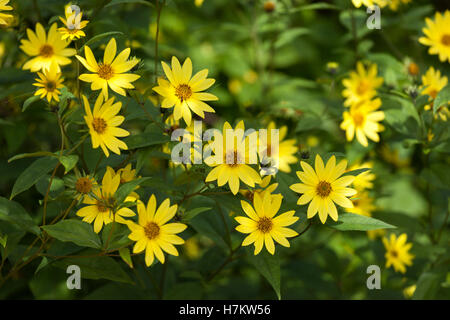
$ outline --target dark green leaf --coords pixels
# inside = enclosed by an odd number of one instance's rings
[[[255,267],[261,274],[270,284],[275,291],[278,299],[281,299],[280,284],[281,284],[280,263],[277,253],[276,252],[273,256],[264,249],[257,255],[254,255],[253,248],[249,248],[248,251],[249,258],[252,263]]]
[[[34,222],[31,217],[19,203],[12,201],[2,197],[0,197],[0,220],[7,221],[17,225],[25,230],[33,233],[39,236],[41,232],[39,228]]]
[[[99,249],[101,248],[101,242],[100,238],[93,230],[92,225],[82,221],[78,220],[63,220],[53,225],[47,225],[42,227],[50,236],[64,242],[72,242],[78,245],[83,247],[87,247]]]
[[[344,213],[339,215],[339,218],[337,222],[333,222],[328,224],[332,228],[342,231],[364,231],[380,229],[384,229],[397,228],[394,226],[386,223],[377,219],[357,214],[349,213]]]

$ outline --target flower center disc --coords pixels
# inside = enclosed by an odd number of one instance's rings
[[[97,133],[102,134],[106,129],[107,125],[106,121],[102,118],[94,118],[92,124],[93,128]]]
[[[239,164],[242,163],[241,158],[238,152],[236,151],[228,151],[225,157],[226,163],[227,164],[230,166],[234,166]]]
[[[262,233],[266,233],[270,232],[273,226],[273,223],[271,219],[266,217],[262,217],[258,222],[258,226],[257,227]]]
[[[75,188],[79,193],[83,193],[84,194],[89,193],[92,188],[92,183],[88,178],[84,177],[80,178],[76,181]]]
[[[450,46],[450,34],[444,34],[441,39],[441,43],[446,46]]]
[[[149,240],[151,240],[155,238],[159,235],[160,231],[160,227],[155,223],[154,222],[150,222],[144,227],[144,231],[146,236]]]
[[[320,197],[324,198],[328,196],[331,192],[332,188],[331,189],[331,184],[325,181],[320,181],[316,188],[316,192]]]
[[[54,52],[53,47],[49,45],[45,44],[40,49],[40,55],[45,58],[48,58],[52,56]]]
[[[353,115],[353,119],[356,126],[362,126],[362,125],[364,121],[364,116],[360,113],[358,112]]]
[[[192,95],[192,91],[190,86],[186,84],[180,84],[175,90],[175,94],[181,101],[181,102],[185,101],[191,97]]]
[[[108,207],[106,206],[105,205],[102,201],[97,200],[97,201],[96,205],[99,212],[106,212],[108,211]]]
[[[369,87],[369,83],[367,81],[363,80],[361,80],[357,88],[357,93],[360,95],[364,94],[368,89]]]
[[[398,257],[398,252],[395,250],[391,250],[391,255],[396,258]]]
[[[56,83],[51,81],[50,81],[46,83],[46,90],[49,92],[53,92],[56,88]]]
[[[107,80],[111,79],[112,78],[114,74],[113,70],[111,66],[107,64],[99,64],[99,68],[98,73],[99,77],[104,79]]]

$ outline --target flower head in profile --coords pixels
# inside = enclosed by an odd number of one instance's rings
[[[375,64],[370,65],[367,71],[362,62],[357,62],[357,70],[350,73],[350,78],[344,79],[343,84],[345,88],[342,92],[342,94],[346,99],[344,103],[345,106],[351,106],[351,105],[372,99],[376,94],[376,89],[381,86],[383,82],[383,78],[377,76],[377,65]]]
[[[81,74],[79,77],[80,80],[91,83],[91,91],[102,90],[102,94],[108,99],[108,87],[113,91],[123,96],[127,96],[124,89],[133,89],[134,87],[131,83],[140,78],[140,76],[132,73],[126,73],[139,63],[139,59],[134,58],[129,60],[131,49],[127,48],[122,51],[116,56],[117,50],[116,40],[111,38],[106,47],[104,53],[103,61],[98,63],[90,48],[85,45],[85,59],[77,54],[76,57],[90,73]]]
[[[36,23],[36,33],[30,29],[27,29],[27,33],[28,39],[22,39],[20,48],[29,56],[33,57],[24,64],[23,69],[28,70],[32,72],[36,72],[40,70],[49,69],[52,63],[56,63],[59,72],[61,66],[67,65],[71,63],[70,57],[76,54],[76,50],[71,48],[67,48],[71,41],[66,40],[62,40],[60,35],[57,30],[57,24],[55,23],[51,26],[48,35],[40,23]]]
[[[422,77],[422,95],[427,95],[431,97],[431,99],[435,99],[440,91],[446,86],[448,82],[448,78],[445,76],[441,76],[441,72],[439,70],[435,70],[432,66],[427,71]]]
[[[407,235],[404,233],[397,238],[395,234],[391,234],[389,239],[385,237],[383,239],[383,243],[386,250],[386,255],[385,253],[386,261],[386,267],[388,268],[392,266],[396,272],[405,273],[406,271],[406,266],[411,266],[414,256],[408,252],[412,248],[412,243],[407,243]]]
[[[303,182],[291,185],[289,188],[298,193],[302,194],[298,200],[297,205],[303,205],[310,203],[307,210],[307,219],[313,218],[318,211],[320,220],[324,224],[329,216],[336,222],[338,219],[338,212],[335,203],[345,208],[353,208],[352,202],[347,198],[356,194],[356,190],[348,187],[354,180],[355,177],[350,175],[342,176],[347,166],[347,160],[341,160],[336,166],[336,159],[334,155],[330,157],[325,166],[321,157],[316,154],[315,163],[315,170],[307,163],[303,161],[300,162],[303,171],[298,171],[297,176]]]
[[[422,30],[425,35],[424,37],[419,38],[419,42],[424,45],[429,46],[428,53],[431,55],[438,55],[441,62],[450,61],[450,10],[446,10],[443,14],[436,12],[434,21],[429,18],[425,18],[426,26]]]
[[[224,123],[222,134],[218,134],[212,146],[214,150],[215,155],[205,159],[205,163],[209,166],[214,167],[207,176],[205,181],[209,182],[217,180],[218,186],[222,186],[227,183],[232,193],[236,195],[239,190],[240,180],[249,186],[254,188],[255,184],[261,183],[261,178],[258,172],[249,165],[253,159],[257,161],[256,148],[257,141],[255,131],[250,135],[245,135],[244,121],[240,121],[234,130],[228,122]]]
[[[84,197],[83,202],[86,206],[77,211],[77,215],[84,218],[82,220],[88,223],[94,222],[94,232],[99,233],[103,226],[114,221],[124,224],[127,222],[123,217],[131,217],[136,214],[130,209],[125,207],[121,208],[116,211],[115,210],[116,203],[115,202],[114,195],[118,188],[120,183],[120,176],[112,177],[110,172],[107,171],[103,178],[101,187],[92,188],[91,192],[94,196],[88,195]]]
[[[271,121],[267,128],[266,134],[260,134],[258,137],[259,149],[258,149],[260,158],[262,163],[267,163],[270,167],[266,166],[261,169],[261,174],[275,174],[277,171],[271,170],[274,164],[278,170],[288,173],[291,172],[290,164],[296,163],[298,160],[295,155],[298,150],[296,139],[289,139],[283,140],[286,138],[288,129],[287,126],[283,126],[279,129],[278,136],[278,141],[272,141],[272,130],[277,130],[275,122]],[[275,154],[272,156],[272,150],[275,150]]]
[[[160,107],[165,108],[174,107],[174,119],[177,120],[183,118],[187,125],[190,125],[192,117],[191,111],[203,118],[205,117],[204,112],[214,112],[216,111],[203,101],[214,101],[219,99],[211,93],[201,92],[214,85],[215,79],[207,78],[208,74],[208,69],[201,70],[192,77],[192,61],[187,57],[182,66],[176,57],[172,57],[172,69],[164,61],[162,64],[167,80],[160,78],[158,80],[158,85],[152,89],[164,98]]]
[[[346,211],[352,213],[358,214],[370,217],[372,216],[372,212],[376,209],[375,205],[373,203],[373,198],[369,195],[367,191],[361,191],[363,192],[358,192],[358,194],[352,198],[350,199],[353,203],[353,207],[351,208],[347,208]]]
[[[74,10],[74,6],[68,5],[65,9],[65,18],[60,17],[61,22],[64,24],[64,27],[58,28],[58,31],[61,33],[63,41],[68,38],[71,40],[78,39],[87,35],[82,30],[90,22],[86,20],[82,20],[83,14],[81,11]]]
[[[294,216],[295,212],[294,210],[286,212],[276,217],[281,205],[283,196],[279,195],[272,195],[266,192],[262,197],[256,192],[253,199],[253,206],[246,201],[241,200],[241,205],[243,210],[248,217],[242,216],[235,217],[235,219],[240,225],[236,227],[237,231],[248,235],[244,240],[242,245],[247,246],[251,244],[255,246],[254,254],[257,255],[262,249],[264,245],[268,252],[273,255],[275,251],[274,239],[278,243],[285,247],[290,247],[290,243],[286,238],[298,236],[298,233],[291,229],[286,228],[296,222],[299,218]]]
[[[45,69],[41,72],[37,73],[39,78],[34,79],[38,81],[32,85],[40,88],[33,94],[38,96],[42,99],[47,98],[47,101],[50,103],[53,99],[58,102],[60,93],[59,89],[63,88],[63,84],[64,79],[61,75],[61,73],[56,63],[52,63],[49,69]]]
[[[184,243],[183,239],[176,235],[186,229],[187,225],[180,223],[168,223],[175,215],[177,211],[177,205],[170,205],[170,199],[165,199],[157,209],[156,197],[152,194],[146,207],[143,202],[139,201],[137,206],[138,212],[138,224],[130,220],[127,224],[132,233],[127,237],[136,242],[133,249],[133,253],[139,253],[145,250],[145,262],[148,267],[153,263],[155,256],[161,263],[165,262],[164,252],[178,257],[178,252],[174,245],[179,245]]]
[[[8,4],[10,0],[0,0],[0,25],[8,25],[8,21],[13,18],[13,16],[9,14],[2,13],[1,11],[10,11],[14,9],[10,6]]]
[[[374,181],[376,177],[375,175],[371,170],[367,170],[367,171],[362,172],[356,176],[353,182],[353,186],[356,190],[361,191],[365,190],[366,189],[372,189],[373,187],[373,179]],[[371,169],[373,165],[370,162],[366,162],[362,164],[357,163],[353,165],[348,168],[348,171],[350,171],[367,168]]]
[[[380,141],[378,133],[384,130],[384,126],[378,123],[384,119],[385,115],[383,111],[378,110],[381,105],[381,99],[378,98],[370,101],[364,101],[350,107],[350,110],[343,113],[343,121],[340,126],[340,128],[346,131],[346,135],[347,141],[353,141],[355,134],[357,139],[360,144],[366,147],[368,146],[368,138],[376,142]]]
[[[93,111],[92,112],[89,103],[89,102],[84,95],[83,98],[86,115],[84,117],[85,121],[88,126],[90,135],[91,135],[92,145],[94,149],[100,146],[107,157],[109,157],[109,153],[108,149],[117,154],[120,154],[120,149],[128,150],[127,144],[117,138],[118,137],[125,137],[129,135],[129,132],[123,129],[118,127],[123,122],[125,118],[117,115],[121,109],[122,103],[118,102],[114,103],[114,97],[104,102],[104,98],[102,94],[100,94],[95,103]]]
[[[113,178],[117,175],[120,177],[120,184],[123,184],[134,180],[138,178],[136,175],[136,169],[132,169],[132,166],[130,162],[125,168],[121,168],[116,171],[111,167],[109,166],[106,168]],[[125,202],[133,202],[137,201],[140,197],[137,193],[133,191],[129,194],[125,200]],[[139,188],[139,186],[136,186],[135,190]]]
[[[278,186],[278,183],[276,183],[270,184],[270,182],[272,177],[273,176],[269,175],[265,177],[264,177],[259,185],[259,188],[251,189],[252,190],[246,189],[240,189],[239,192],[241,194],[246,198],[252,201],[255,193],[258,193],[261,198],[263,198],[265,193],[269,193],[272,194]]]

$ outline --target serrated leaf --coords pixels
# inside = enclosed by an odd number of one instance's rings
[[[329,223],[328,226],[341,231],[366,231],[380,229],[386,229],[397,228],[394,226],[377,219],[370,217],[365,216],[358,214],[348,213],[344,213],[339,215],[338,221],[336,222]]]
[[[28,189],[32,186],[43,177],[58,164],[58,159],[53,157],[45,157],[36,160],[27,168],[22,172],[15,182],[11,194],[10,199],[12,199],[18,194]]]
[[[254,255],[253,248],[248,248],[248,253],[250,261],[266,280],[267,280],[274,290],[279,300],[281,299],[281,288],[280,290],[281,284],[280,261],[276,251],[274,255],[269,254],[264,248],[258,255]]]
[[[18,226],[24,230],[34,233],[36,235],[40,235],[41,231],[37,225],[34,222],[31,217],[19,203],[7,199],[0,196],[0,220],[7,221],[12,223]]]
[[[98,249],[102,246],[100,238],[93,230],[92,225],[82,221],[78,220],[73,220],[63,220],[53,225],[47,225],[42,227],[50,236],[64,242],[72,242],[79,246],[84,247],[88,247]]]

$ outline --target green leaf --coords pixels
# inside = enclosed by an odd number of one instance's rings
[[[299,27],[297,28],[289,29],[281,34],[275,43],[275,48],[279,48],[289,43],[291,43],[298,37],[302,35],[309,34],[310,30],[306,28]]]
[[[84,257],[75,257],[67,258],[54,262],[54,265],[63,269],[66,270],[68,266],[72,265],[76,265],[80,267],[81,273],[81,277],[87,279],[105,279],[120,282],[133,284],[133,282],[128,275],[113,258],[105,256],[93,256],[88,258]]]
[[[77,163],[79,159],[78,155],[70,155],[66,156],[62,156],[58,158],[61,163],[65,168],[65,174],[67,173],[74,168]]]
[[[353,176],[358,176],[358,175],[370,170],[372,169],[370,168],[360,168],[358,169],[352,170],[344,173],[342,176],[352,175]]]
[[[442,273],[428,272],[424,272],[419,278],[417,284],[416,289],[414,293],[413,298],[415,300],[434,299],[437,292],[439,290],[440,282],[444,280],[444,277]]]
[[[169,142],[170,140],[169,136],[165,135],[161,133],[149,132],[145,132],[143,133],[142,133],[126,137],[122,140],[127,144],[129,150],[130,149],[134,149],[146,147],[148,146],[161,144]]]
[[[333,222],[328,224],[328,226],[341,231],[364,231],[380,229],[384,229],[397,228],[394,226],[386,223],[377,219],[365,216],[359,214],[347,213],[339,214],[339,218],[337,222]]]
[[[41,152],[27,153],[19,154],[14,156],[9,159],[8,158],[8,163],[9,163],[16,160],[31,157],[39,157],[48,156],[55,157],[57,156],[53,153],[44,151],[39,151]]]
[[[40,100],[40,97],[38,96],[34,96],[34,95],[32,96],[25,100],[25,101],[22,108],[22,112],[26,111],[26,110],[30,105],[39,100]]]
[[[63,190],[64,192],[65,186],[64,182],[61,178],[55,177],[54,178],[50,187],[49,192],[49,196],[53,198],[57,197]],[[45,196],[51,179],[51,175],[45,175],[44,177],[39,180],[36,184],[36,188],[41,195]]]
[[[183,219],[184,221],[188,221],[192,219],[199,214],[203,212],[207,211],[211,209],[210,207],[199,207],[188,211],[183,215]]]
[[[127,246],[133,242],[127,237],[130,233],[129,228],[125,225],[114,222],[114,229],[112,232],[113,223],[110,223],[105,226],[102,231],[102,240],[104,245],[103,249],[109,251],[118,249]],[[106,247],[107,244],[107,249]]]
[[[131,257],[131,256],[129,248],[121,248],[119,251],[120,256],[125,263],[131,268],[133,268],[133,263]]]
[[[280,261],[276,252],[274,255],[269,254],[265,249],[257,255],[254,255],[252,248],[248,248],[248,253],[251,262],[255,267],[261,274],[270,284],[274,290],[279,300],[281,299],[281,293],[280,288],[281,280],[280,265]]]
[[[99,249],[101,248],[101,242],[100,238],[93,230],[92,225],[82,221],[78,220],[70,220],[63,220],[53,225],[47,225],[42,227],[49,235],[61,241],[68,242],[72,242],[78,245],[83,247],[87,247]]]
[[[150,179],[150,177],[146,177],[142,178],[138,178],[123,184],[117,189],[114,196],[118,204],[120,204],[124,202],[126,198],[131,192],[135,190],[137,186]]]
[[[82,46],[78,51],[80,53],[81,53],[83,48],[86,46],[101,40],[102,39],[109,36],[122,35],[123,35],[123,33],[118,31],[110,31],[112,32],[108,32],[97,35],[93,37]]]
[[[0,196],[0,220],[7,221],[17,225],[21,228],[37,235],[41,234],[39,227],[35,224],[31,217],[19,203],[7,199]]]
[[[154,7],[154,4],[150,2],[142,0],[114,0],[105,6],[105,8],[110,7],[115,5],[124,4],[140,4],[145,5],[150,7]]]
[[[440,91],[439,92],[434,101],[433,106],[433,113],[436,113],[440,107],[445,105],[449,104],[450,100],[450,85],[448,85],[445,87]]]
[[[68,90],[67,87],[63,87],[61,90],[60,100],[59,104],[59,108],[58,112],[60,116],[63,114],[68,105],[68,100],[77,98],[75,96],[75,95]]]
[[[4,249],[5,247],[6,249],[7,238],[8,240],[8,235],[1,236],[0,234],[0,245],[2,245]]]
[[[58,159],[53,157],[45,157],[36,160],[27,168],[23,171],[17,179],[13,187],[10,199],[12,199],[18,194],[28,189],[32,186],[43,177],[51,170],[54,169],[58,162]]]

